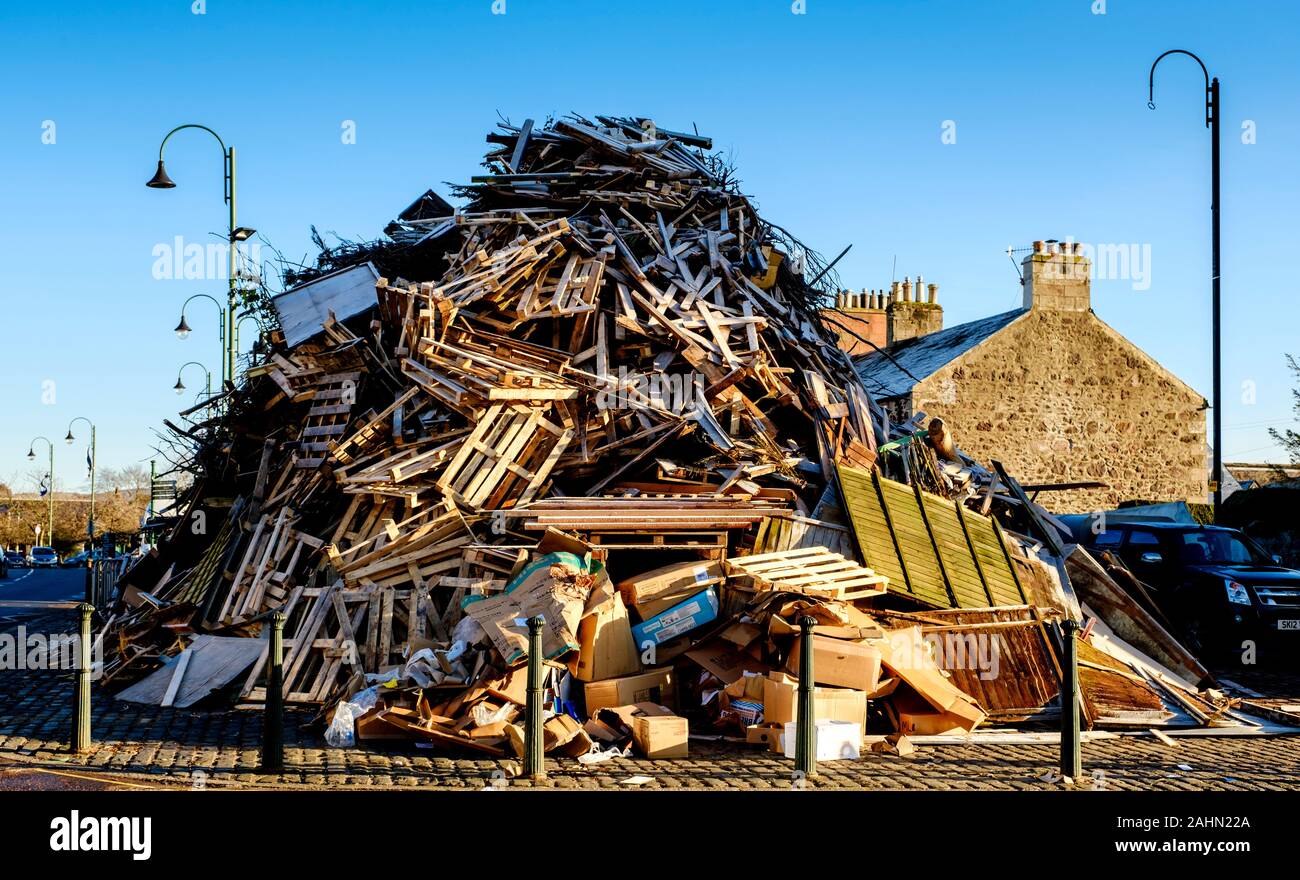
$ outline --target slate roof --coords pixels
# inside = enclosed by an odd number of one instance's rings
[[[908,394],[916,384],[1026,314],[1029,309],[1019,308],[1001,314],[977,320],[897,343],[881,352],[873,352],[855,360],[855,366],[868,392],[878,398],[890,398]]]

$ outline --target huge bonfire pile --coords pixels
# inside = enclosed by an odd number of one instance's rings
[[[571,117],[544,125],[499,126],[482,175],[455,191],[466,203],[457,210],[430,191],[403,212],[379,242],[325,249],[316,266],[289,274],[294,288],[274,300],[265,350],[243,379],[173,426],[195,480],[164,543],[131,572],[105,626],[106,680],[123,698],[187,706],[219,690],[250,706],[265,700],[269,631],[276,613],[285,615],[284,698],[321,708],[333,741],[408,739],[505,756],[518,746],[528,617],[542,616],[548,671],[548,748],[574,755],[601,754],[599,741],[669,755],[686,736],[676,712],[732,732],[791,720],[798,618],[818,620],[818,683],[827,685],[827,713],[890,732],[968,730],[991,713],[1031,713],[1055,698],[1054,653],[1044,622],[1079,610],[1025,543],[990,526],[1023,607],[1009,619],[997,609],[954,623],[938,603],[866,566],[844,505],[838,473],[929,474],[925,486],[959,506],[989,475],[913,425],[891,426],[822,322],[823,289],[835,289],[829,267],[757,212],[704,136],[657,129],[649,119]],[[1043,686],[1011,708],[962,688],[915,649],[922,630],[974,621],[1029,630],[1033,670]],[[888,442],[906,453],[876,462]]]

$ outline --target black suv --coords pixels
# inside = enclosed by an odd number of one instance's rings
[[[1231,528],[1156,522],[1110,522],[1098,533],[1080,528],[1079,539],[1094,552],[1108,551],[1118,556],[1137,578],[1149,587],[1153,599],[1171,622],[1180,628],[1191,649],[1213,654],[1241,650],[1243,640],[1251,640],[1289,648],[1300,645],[1300,572],[1282,567],[1242,532]]]

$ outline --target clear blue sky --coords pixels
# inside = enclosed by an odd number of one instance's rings
[[[0,303],[0,478],[26,474],[28,440],[37,433],[61,439],[70,418],[84,414],[99,423],[101,467],[149,460],[154,428],[181,407],[171,390],[179,364],[196,358],[219,370],[214,309],[202,300],[190,307],[194,335],[183,343],[172,334],[181,301],[193,292],[222,293],[224,281],[155,280],[153,247],[178,237],[201,244],[224,228],[219,149],[205,134],[184,132],[167,147],[175,191],[146,190],[161,135],[180,122],[206,122],[238,149],[240,218],[291,258],[312,254],[308,227],[369,238],[424,188],[473,175],[497,114],[518,121],[571,111],[647,115],[669,129],[697,126],[733,157],[763,212],[827,254],[854,245],[840,267],[846,284],[885,287],[892,269],[939,283],[949,325],[1015,307],[1021,292],[1004,248],[1042,238],[1151,245],[1150,287],[1137,291],[1127,279],[1095,282],[1092,305],[1101,317],[1209,397],[1209,137],[1203,125],[1201,73],[1190,59],[1166,59],[1157,75],[1157,112],[1146,108],[1146,71],[1157,53],[1178,46],[1198,52],[1223,81],[1225,426],[1227,460],[1276,458],[1265,428],[1291,421],[1286,352],[1300,354],[1295,317],[1300,87],[1300,16],[1294,4],[1107,0],[1105,15],[1092,14],[1093,2],[807,2],[806,15],[793,15],[789,0],[632,3],[506,0],[506,15],[493,15],[491,2],[208,2],[201,16],[184,0],[151,3],[5,3],[0,11],[0,66],[6,86],[0,123]],[[75,486],[85,470],[60,442],[60,477]],[[1242,121],[1255,122],[1257,143],[1241,143]],[[345,119],[356,124],[356,144],[340,142]],[[956,123],[956,144],[941,143],[945,120]],[[41,402],[45,380],[55,382],[55,403]],[[191,368],[185,384],[200,389],[203,377]],[[1254,403],[1242,402],[1245,382],[1254,382]],[[41,142],[52,120],[57,142]]]

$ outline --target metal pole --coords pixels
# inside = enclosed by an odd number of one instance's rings
[[[817,777],[816,746],[816,729],[814,685],[813,631],[816,621],[810,615],[801,618],[800,653],[795,768],[805,778]]]
[[[1222,431],[1220,289],[1220,124],[1221,112],[1219,79],[1210,77],[1204,63],[1196,54],[1184,49],[1173,49],[1163,53],[1153,62],[1149,74],[1148,106],[1154,110],[1154,75],[1159,62],[1168,56],[1177,54],[1186,55],[1197,62],[1203,73],[1206,92],[1206,126],[1211,129],[1212,149],[1211,157],[1212,173],[1212,370],[1212,430],[1213,438],[1212,471],[1210,483],[1215,521],[1220,521],[1222,498],[1223,454]]]
[[[525,739],[524,772],[531,780],[543,779],[546,775],[543,752],[543,675],[544,663],[542,643],[543,617],[535,616],[528,620],[529,634],[525,728]]]
[[[91,745],[91,620],[94,609],[88,602],[79,605],[80,619],[72,733],[70,750],[75,753],[89,752]]]
[[[1062,626],[1063,641],[1062,678],[1060,694],[1061,712],[1060,770],[1062,776],[1077,780],[1082,774],[1081,762],[1077,636],[1079,624],[1071,619],[1067,619]]]
[[[223,319],[225,323],[225,354],[226,362],[224,366],[222,390],[225,391],[225,381],[235,382],[236,362],[235,340],[236,330],[234,323],[237,304],[236,259],[236,155],[233,146],[227,149],[228,177],[228,205],[229,209],[228,228],[228,303]]]
[[[48,546],[53,546],[53,530],[55,481],[54,470],[54,447],[52,441],[46,440],[49,447],[49,498],[47,507],[48,511],[48,517],[46,541]]]
[[[286,618],[284,612],[275,612],[272,617],[272,626],[269,650],[269,668],[264,709],[261,769],[265,772],[280,772],[283,767],[283,633]]]
[[[1213,510],[1215,523],[1221,523],[1223,445],[1222,440],[1221,355],[1220,318],[1220,121],[1221,113],[1219,80],[1216,76],[1211,83],[1209,100],[1210,104],[1212,148],[1212,297],[1213,349],[1213,428],[1214,441],[1213,462]]]
[[[85,602],[91,605],[95,606],[94,583],[95,547],[94,534],[95,512],[95,492],[96,486],[95,477],[97,453],[96,448],[96,427],[92,424],[92,429],[90,450],[90,502],[87,532],[88,536],[87,545],[88,553],[86,561],[85,586]]]

